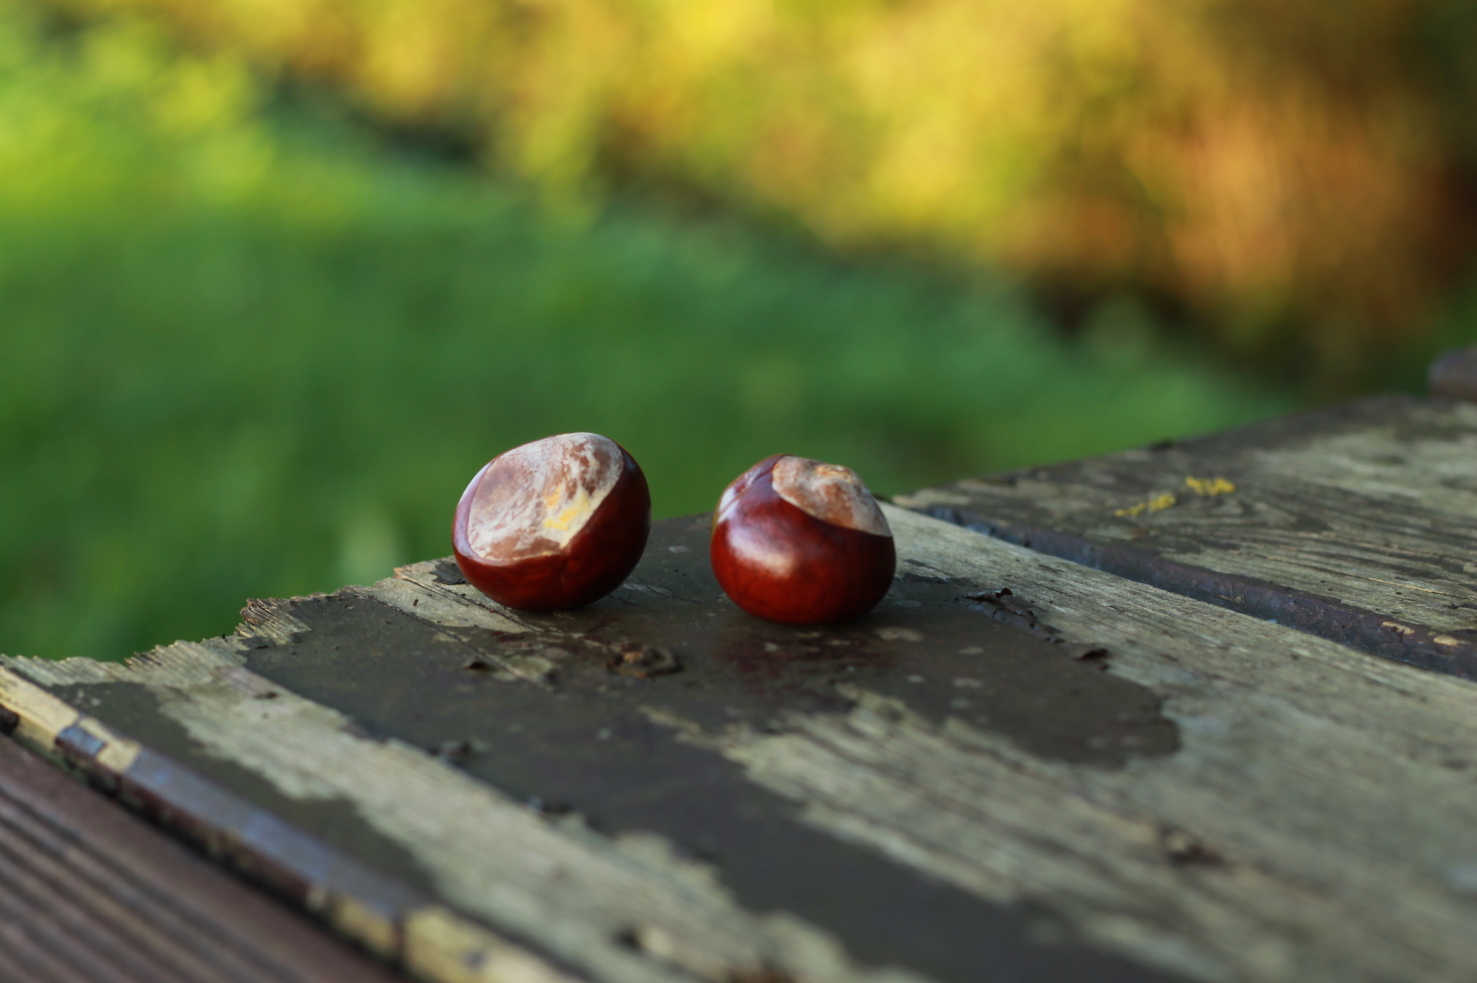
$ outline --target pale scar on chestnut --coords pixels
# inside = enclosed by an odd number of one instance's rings
[[[781,498],[810,515],[829,524],[882,536],[891,537],[890,528],[875,499],[857,474],[851,468],[790,455],[781,458],[774,464],[771,476],[772,485]]]
[[[477,478],[467,522],[467,544],[475,555],[489,562],[504,564],[560,552],[584,527],[618,482],[624,470],[622,451],[614,441],[593,433],[572,433],[552,437],[510,450],[488,464]]]
[[[721,496],[709,545],[713,572],[723,590],[741,609],[756,616],[793,624],[816,624],[856,618],[875,606],[890,586],[897,558],[889,526],[869,490],[852,469],[794,456],[776,456],[764,459],[734,480]]]

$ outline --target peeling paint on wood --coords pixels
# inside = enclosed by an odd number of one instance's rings
[[[1477,678],[1477,403],[1383,397],[1263,423],[1209,437],[986,478],[970,479],[898,497],[899,504],[1017,544],[1201,600],[1333,639],[1372,654],[1467,678]]]
[[[872,617],[837,630],[772,627],[734,612],[703,573],[701,522],[663,522],[631,586],[582,612],[527,616],[476,599],[437,561],[406,568],[395,580],[318,597],[254,604],[238,638],[163,648],[126,665],[5,659],[0,704],[15,713],[17,733],[131,795],[144,788],[157,811],[209,800],[224,803],[193,831],[239,863],[264,847],[241,832],[274,828],[273,877],[298,876],[300,900],[428,980],[794,981],[1069,980],[1465,981],[1477,959],[1477,898],[1462,878],[1477,862],[1477,685],[1385,661],[1325,640],[887,507],[901,556],[897,589]],[[623,653],[663,646],[681,672],[622,674]],[[57,736],[74,727],[91,738],[58,745]]]

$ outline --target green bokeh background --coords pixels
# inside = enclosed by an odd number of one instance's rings
[[[489,457],[524,441],[571,429],[603,432],[627,446],[648,472],[658,517],[707,510],[733,475],[780,450],[849,464],[883,495],[960,477],[1224,427],[1293,409],[1306,400],[1287,386],[1234,371],[1176,340],[1133,299],[1108,298],[1068,335],[1001,277],[892,260],[841,260],[795,231],[780,232],[728,212],[683,213],[652,199],[616,195],[597,207],[553,207],[510,179],[413,149],[347,113],[331,94],[267,83],[229,53],[191,54],[154,23],[121,17],[98,25],[59,24],[26,5],[0,0],[0,652],[113,659],[179,638],[229,633],[246,598],[303,594],[386,577],[395,565],[448,553],[451,511],[465,483]],[[1466,323],[1457,304],[1432,338],[1459,339]]]

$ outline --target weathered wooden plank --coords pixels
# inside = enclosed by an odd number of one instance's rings
[[[528,980],[559,967],[599,980],[899,980],[940,979],[1465,980],[1477,961],[1477,791],[1477,688],[891,508],[905,575],[879,613],[848,628],[803,631],[756,623],[725,604],[705,568],[701,523],[662,523],[636,577],[614,597],[580,613],[529,616],[482,602],[445,563],[420,564],[372,588],[254,606],[240,638],[163,649],[126,666],[7,659],[0,701],[19,716],[18,734],[128,787],[146,748],[268,814],[288,814],[329,847],[437,900],[439,934],[413,905],[368,923],[426,979],[495,978],[471,966],[485,946],[514,946],[525,960],[496,979]],[[317,896],[350,900],[355,889],[332,879],[312,883]]]
[[[1383,397],[1263,423],[1222,434],[993,477],[971,479],[902,496],[899,503],[994,536],[1161,588],[1321,635],[1367,652],[1467,678],[1477,674],[1477,404],[1450,400]]]
[[[345,937],[422,978],[453,983],[482,980],[559,983],[575,979],[554,964],[451,911],[422,892],[381,871],[396,868],[395,842],[377,839],[355,811],[311,795],[277,792],[271,780],[226,756],[212,757],[207,747],[185,755],[209,777],[111,728],[16,672],[0,668],[0,700],[17,740],[77,771],[90,782],[316,916]],[[258,677],[237,669],[241,642],[214,638],[204,644],[182,643],[141,656],[128,670],[80,659],[56,664],[64,679],[115,680],[123,697],[118,712],[143,732],[176,733],[142,686],[128,686],[135,671],[142,670],[142,678],[163,680],[161,692],[210,680],[244,701],[276,699],[277,691]],[[286,814],[313,828],[329,827],[333,844],[283,819]],[[379,846],[371,861],[358,860],[351,852]],[[352,730],[351,722],[332,717],[343,730]],[[256,739],[276,740],[273,727]],[[260,724],[247,710],[247,729]],[[143,703],[130,705],[130,697],[143,697]],[[43,660],[21,660],[43,668]],[[83,694],[78,703],[94,702]]]
[[[676,697],[671,707],[717,726],[779,718],[786,710],[844,712],[852,702],[835,691],[835,678],[869,679],[883,691],[901,687],[939,718],[959,699],[951,677],[911,683],[898,669],[917,662],[922,630],[957,643],[922,659],[964,671],[989,651],[1001,669],[1000,726],[1043,753],[1115,768],[1136,753],[1168,753],[1176,738],[1151,694],[1071,658],[1077,652],[954,603],[955,588],[915,577],[903,584],[889,618],[835,631],[798,633],[754,622],[726,603],[706,567],[704,521],[667,524],[657,534],[646,569],[617,599],[581,612],[541,617],[493,612],[465,586],[436,584],[438,564],[376,588],[253,608],[244,640],[170,647],[121,668],[88,663],[25,663],[24,673],[49,685],[45,695],[127,730],[144,748],[108,739],[97,722],[78,723],[13,682],[10,699],[32,717],[50,719],[51,745],[86,767],[112,762],[120,785],[138,797],[139,762],[167,754],[234,792],[298,821],[453,904],[601,979],[740,978],[770,970],[805,980],[915,979],[889,964],[923,965],[938,979],[974,979],[980,962],[994,962],[997,978],[1155,979],[1160,973],[1071,943],[1041,945],[1030,937],[1036,915],[1012,911],[818,832],[795,820],[793,806],[750,782],[715,752],[690,746],[633,696]],[[301,895],[363,896],[321,857],[275,827],[246,843],[246,858]],[[225,797],[175,769],[147,792],[184,788],[194,825],[260,829],[265,820],[214,804]],[[645,664],[620,658],[656,637],[682,649],[682,672],[644,680]],[[391,900],[371,935],[392,941],[396,925],[414,925],[414,902]],[[350,813],[305,815],[304,801],[352,803]],[[403,741],[459,761],[460,773]],[[777,662],[795,664],[792,679],[770,679]],[[1035,717],[1017,712],[1015,702],[1057,711]],[[592,834],[591,824],[616,827],[614,840]],[[930,916],[901,922],[899,908]],[[724,854],[722,884],[710,868]],[[394,735],[384,746],[364,735]]]
[[[336,983],[343,980],[386,981],[402,978],[331,938],[71,780],[9,740],[0,738],[0,884],[0,979],[38,983],[117,980],[150,983]]]

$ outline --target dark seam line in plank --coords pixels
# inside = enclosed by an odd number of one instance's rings
[[[1245,576],[1218,572],[1124,547],[1098,543],[1076,535],[1036,527],[991,521],[979,514],[949,506],[926,506],[915,511],[992,537],[1127,579],[1325,638],[1378,657],[1469,680],[1477,680],[1477,645],[1459,640],[1454,644],[1437,643],[1436,638],[1453,636],[1418,625],[1398,623],[1391,618],[1328,598]]]

